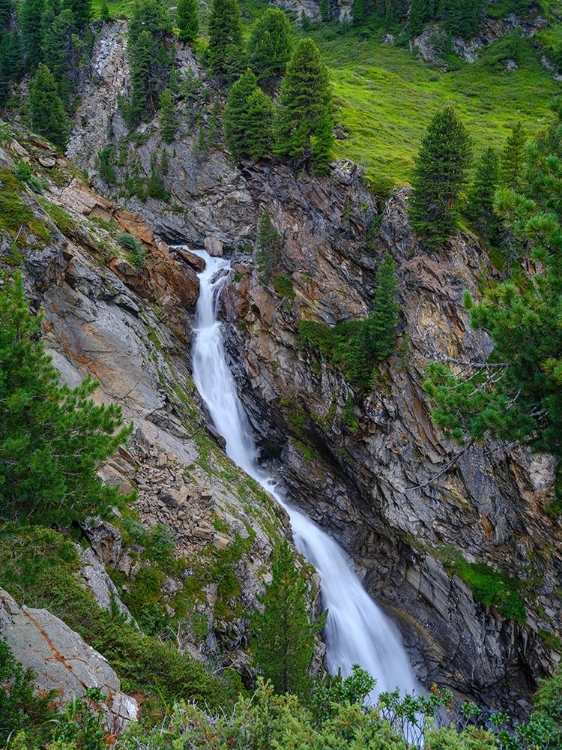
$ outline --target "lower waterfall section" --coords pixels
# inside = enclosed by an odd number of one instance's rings
[[[257,451],[246,414],[237,394],[235,383],[227,363],[217,311],[219,294],[228,277],[230,261],[209,256],[205,251],[196,251],[206,262],[205,270],[200,274],[200,296],[197,304],[195,335],[193,346],[193,379],[217,429],[226,442],[226,452],[233,461],[263,486],[286,510],[290,518],[295,545],[320,573],[322,602],[328,613],[325,631],[327,669],[332,673],[340,672],[348,677],[354,664],[358,664],[377,680],[373,698],[380,692],[398,688],[404,692],[420,692],[397,630],[365,591],[338,544],[313,523],[307,516],[287,503],[282,491],[267,472],[258,466]]]

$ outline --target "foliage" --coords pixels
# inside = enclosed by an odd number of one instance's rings
[[[475,176],[468,192],[467,201],[465,212],[476,228],[487,241],[493,241],[497,239],[499,227],[499,221],[495,209],[494,201],[500,178],[500,161],[497,151],[489,147],[482,155],[476,167]]]
[[[207,52],[207,58],[210,70],[220,81],[230,83],[243,72],[245,55],[239,5],[237,0],[213,0],[209,22],[209,44]]]
[[[435,400],[434,420],[447,434],[458,440],[481,440],[486,433],[498,438],[519,441],[530,446],[532,450],[562,455],[562,365],[560,359],[562,348],[562,266],[560,262],[562,243],[559,198],[562,177],[560,140],[553,137],[561,129],[558,122],[553,131],[530,149],[530,164],[526,180],[535,201],[509,190],[499,191],[497,203],[498,213],[520,246],[521,262],[508,280],[491,284],[478,304],[465,294],[465,305],[470,313],[472,326],[488,331],[494,343],[494,350],[486,362],[468,363],[463,371],[455,374],[442,363],[430,366],[426,390]]]
[[[282,83],[275,138],[275,154],[283,158],[288,158],[296,166],[313,167],[317,174],[326,174],[329,170],[330,155],[333,141],[332,100],[328,71],[314,42],[309,39],[301,39],[295,49],[287,66],[287,71]]]
[[[77,25],[74,15],[70,9],[66,9],[57,14],[49,7],[47,17],[44,13],[43,20],[45,28],[42,43],[42,56],[43,62],[50,70],[57,85],[59,95],[63,104],[68,107],[70,93],[72,86],[72,78],[76,76],[78,69],[78,52],[75,45]]]
[[[515,190],[520,190],[522,185],[522,180],[524,168],[525,148],[527,141],[527,135],[523,126],[519,120],[512,129],[512,133],[508,138],[504,147],[501,159],[501,186]]]
[[[32,129],[52,141],[63,152],[68,142],[69,132],[69,126],[59,94],[57,85],[50,70],[44,64],[39,64],[37,72],[30,86],[29,107]]]
[[[197,0],[178,0],[177,9],[177,24],[179,29],[179,33],[178,37],[181,42],[192,44],[197,37],[199,29],[197,10]]]
[[[7,99],[10,83],[18,80],[23,71],[23,52],[21,34],[15,22],[17,15],[16,6],[13,0],[3,0],[0,4],[0,106],[3,106]]]
[[[151,159],[151,169],[147,187],[147,195],[152,198],[161,200],[168,201],[170,197],[170,193],[165,187],[161,167],[157,164],[156,154],[152,152]]]
[[[43,607],[59,617],[105,657],[121,679],[124,692],[139,693],[156,708],[182,698],[198,700],[216,708],[228,704],[230,697],[229,688],[217,678],[207,674],[203,665],[162,642],[139,631],[135,625],[98,606],[90,592],[84,588],[77,575],[81,562],[75,547],[69,539],[54,531],[40,527],[17,528],[9,525],[0,532],[0,584],[17,599],[24,595],[27,606]]]
[[[274,550],[272,557],[272,581],[266,587],[264,595],[257,598],[263,606],[263,611],[257,609],[252,616],[250,623],[250,643],[255,665],[259,673],[269,680],[277,693],[291,693],[306,699],[311,687],[311,679],[308,672],[313,655],[316,635],[323,626],[323,622],[312,623],[307,608],[307,575],[305,570],[296,566],[287,540],[283,540]]]
[[[43,343],[39,338],[40,320],[30,315],[21,277],[17,275],[14,281],[6,284],[0,295],[0,316],[3,322],[0,334],[0,494],[3,498],[2,515],[4,520],[18,519],[30,524],[40,516],[43,523],[67,525],[96,512],[103,513],[118,502],[118,491],[103,485],[95,471],[129,435],[133,427],[123,428],[121,410],[116,406],[96,406],[90,397],[98,385],[88,376],[76,389],[58,385],[59,374],[44,351]]]
[[[130,66],[131,82],[131,100],[125,110],[130,126],[136,125],[142,120],[148,119],[156,110],[160,94],[168,84],[173,53],[168,53],[167,38],[171,31],[171,24],[167,9],[157,0],[136,0],[128,30],[127,51]]]
[[[45,0],[22,0],[20,12],[21,25],[23,46],[26,58],[27,65],[31,70],[35,70],[42,58],[42,53],[41,49],[43,29],[42,22],[42,18],[45,7]]]
[[[245,73],[232,85],[224,112],[223,121],[227,144],[234,158],[238,159],[249,156],[258,160],[271,150],[273,138],[272,129],[274,109],[272,101],[258,88],[256,75],[248,68]]]
[[[40,696],[35,692],[33,683],[34,673],[30,670],[24,670],[21,664],[15,659],[11,650],[6,642],[0,638],[0,744],[3,748],[10,737],[17,731],[33,729],[34,738],[39,740],[44,738],[45,730],[41,731],[41,727],[52,717],[53,713],[51,702],[53,696],[49,694]]]
[[[114,167],[115,147],[111,145],[106,145],[98,152],[99,174],[100,178],[109,185],[116,185],[117,177]]]
[[[295,292],[293,284],[293,280],[291,275],[279,273],[274,276],[273,285],[276,294],[280,297],[291,300],[295,298]]]
[[[139,240],[129,233],[123,233],[116,238],[116,242],[120,245],[121,248],[127,252],[129,258],[134,265],[141,268],[145,267],[146,252],[147,252],[145,247]]]
[[[385,359],[393,353],[395,347],[399,308],[396,303],[397,283],[393,257],[387,252],[376,274],[376,285],[372,312],[360,325],[353,344],[353,369],[355,381],[365,388],[368,387],[374,363]]]
[[[248,45],[249,59],[250,65],[260,83],[272,84],[283,76],[291,54],[291,31],[290,24],[285,14],[278,8],[268,8],[258,21],[254,27]]]
[[[446,107],[433,118],[422,141],[412,181],[413,189],[409,204],[409,213],[412,226],[425,240],[428,245],[439,245],[455,232],[457,225],[456,203],[460,192],[466,180],[466,171],[470,163],[471,153],[470,139],[463,125],[451,107]]]
[[[176,112],[176,106],[170,89],[166,88],[162,92],[159,99],[160,119],[160,123],[162,139],[165,143],[173,143],[178,126],[178,118]]]
[[[33,213],[30,207],[24,200],[22,196],[22,187],[13,172],[5,168],[0,170],[0,229],[7,229],[12,234],[16,234],[33,220]]]
[[[283,244],[280,234],[274,226],[269,208],[266,207],[260,217],[256,242],[256,266],[258,273],[258,277],[261,283],[266,284],[270,283],[276,268],[280,263]]]

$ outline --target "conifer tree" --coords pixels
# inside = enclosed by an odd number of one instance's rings
[[[250,156],[255,159],[260,159],[271,150],[273,139],[272,131],[274,110],[273,103],[258,87],[255,75],[249,68],[231,88],[223,116],[224,131],[228,147],[235,159],[239,159],[245,156]]]
[[[329,172],[330,153],[333,142],[332,102],[328,71],[314,42],[309,39],[302,39],[298,44],[288,64],[286,75],[282,83],[275,137],[275,154],[283,158],[290,158],[297,164],[307,165],[313,164],[315,172],[322,174]]]
[[[420,34],[424,26],[430,19],[427,0],[412,0],[409,16],[409,29],[412,36],[416,36]]]
[[[166,143],[173,143],[178,126],[178,121],[174,101],[170,89],[165,89],[160,96],[159,104],[160,108],[160,121],[162,140]]]
[[[372,310],[368,317],[361,322],[352,346],[353,356],[352,369],[353,377],[361,387],[365,388],[369,386],[374,363],[385,359],[393,353],[396,343],[396,330],[398,322],[399,307],[396,302],[397,286],[394,261],[392,255],[386,253],[376,275],[376,284]]]
[[[190,44],[197,38],[199,27],[197,9],[197,0],[178,0],[177,9],[177,22],[179,30],[178,38],[182,42]]]
[[[499,156],[496,150],[488,147],[483,153],[477,165],[473,182],[468,193],[466,212],[467,216],[471,219],[474,225],[486,240],[491,241],[496,240],[499,224],[499,219],[496,213],[494,203],[495,194],[499,184],[500,174],[500,163]]]
[[[283,244],[280,235],[273,223],[269,208],[266,207],[261,215],[259,223],[256,244],[256,265],[260,282],[264,284],[270,283],[276,268],[280,263]]]
[[[63,0],[62,9],[71,11],[76,23],[78,30],[81,32],[85,31],[92,17],[92,0]]]
[[[0,5],[0,107],[5,102],[10,82],[18,80],[23,71],[23,53],[20,34],[16,21],[16,8],[13,0],[1,0]]]
[[[29,99],[29,108],[32,127],[34,131],[50,140],[63,151],[68,143],[69,131],[69,126],[60,97],[58,93],[58,88],[50,71],[46,66],[40,63],[36,74],[31,84]]]
[[[273,83],[284,75],[286,66],[291,54],[290,25],[285,13],[278,8],[268,8],[260,18],[253,29],[248,46],[250,65],[257,77],[259,82]]]
[[[471,158],[471,145],[469,136],[462,123],[450,106],[435,115],[430,124],[422,141],[412,181],[413,191],[410,199],[409,212],[412,228],[426,239],[427,244],[434,245],[440,244],[455,232],[457,225],[457,214],[456,203],[459,193],[466,181],[466,174]]]
[[[524,170],[525,150],[527,139],[526,133],[521,122],[519,121],[513,126],[511,134],[507,140],[501,156],[501,181],[502,187],[518,190],[521,188],[522,175]]]
[[[108,0],[102,0],[100,7],[100,18],[103,23],[111,22],[112,19],[107,1]]]
[[[306,607],[306,596],[307,588],[305,572],[296,568],[288,542],[285,540],[275,548],[272,557],[272,581],[266,588],[265,595],[259,598],[263,605],[263,613],[258,610],[253,615],[250,626],[250,637],[255,666],[265,679],[270,679],[276,692],[280,694],[288,693],[307,698],[311,685],[311,679],[308,673],[313,654],[316,634],[320,626],[311,622]]]
[[[45,0],[22,0],[20,11],[20,15],[22,38],[23,46],[27,64],[31,70],[34,70],[42,59],[42,49],[41,51],[43,33],[42,18],[45,7]]]
[[[207,53],[209,66],[213,74],[221,81],[230,82],[240,75],[244,67],[245,55],[239,4],[237,0],[213,0],[209,24],[209,44]]]
[[[46,30],[44,34],[42,45],[42,58],[45,65],[49,68],[58,87],[59,95],[65,107],[69,105],[69,99],[72,86],[71,77],[78,69],[78,57],[74,41],[77,27],[73,12],[69,9],[65,9],[53,18],[51,22],[45,24]]]
[[[17,275],[14,283],[7,283],[0,293],[0,455],[0,491],[2,520],[32,523],[67,525],[106,510],[117,502],[118,491],[102,485],[96,473],[97,469],[130,434],[131,428],[124,428],[120,409],[116,406],[98,406],[89,398],[98,385],[88,377],[75,390],[59,384],[59,374],[52,365],[39,338],[40,320],[30,315],[21,277]]]

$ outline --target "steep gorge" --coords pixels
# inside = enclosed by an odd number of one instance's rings
[[[486,355],[490,341],[471,330],[461,302],[464,289],[477,294],[481,274],[495,272],[473,236],[459,236],[435,256],[422,252],[411,236],[405,215],[407,191],[401,191],[383,206],[375,200],[353,165],[339,164],[329,178],[298,177],[289,168],[266,162],[235,169],[219,143],[203,155],[194,153],[197,133],[187,125],[188,103],[179,105],[184,121],[174,147],[162,145],[156,120],[142,127],[136,140],[128,137],[117,107],[117,93],[128,82],[122,23],[104,27],[94,50],[95,78],[86,83],[69,152],[101,190],[143,216],[163,239],[200,245],[208,236],[225,244],[228,251],[249,249],[261,210],[268,205],[284,242],[284,269],[295,295],[283,298],[259,282],[249,252],[234,256],[234,277],[222,301],[229,326],[229,350],[240,389],[265,459],[273,460],[294,501],[344,546],[371,592],[399,623],[417,673],[426,686],[435,681],[489,706],[509,707],[536,688],[536,678],[549,674],[560,658],[562,564],[560,524],[544,512],[552,488],[554,464],[548,456],[532,456],[517,446],[473,446],[442,474],[460,448],[445,442],[433,426],[422,384],[426,364],[445,355],[458,361]],[[192,311],[197,285],[192,272],[165,247],[149,241],[154,265],[165,254],[161,286],[146,292],[146,279],[121,261],[110,261],[111,272],[94,267],[74,251],[53,260],[60,273],[37,279],[45,294],[47,334],[52,336],[57,365],[71,378],[77,375],[69,351],[84,352],[79,365],[93,370],[108,398],[120,400],[149,436],[145,469],[146,513],[174,518],[181,503],[160,499],[157,512],[149,499],[169,462],[191,466],[198,455],[181,412],[169,370],[171,359],[181,390],[192,390],[185,361],[190,331],[185,309]],[[336,323],[366,315],[371,301],[375,268],[387,249],[395,258],[400,283],[401,333],[397,353],[381,367],[374,393],[364,396],[354,393],[341,374],[298,337],[298,319]],[[522,623],[478,602],[471,588],[457,575],[459,551],[468,563],[482,562],[515,578],[506,596],[523,597],[527,622]],[[135,165],[142,180],[149,176],[151,153],[168,152],[168,171],[163,180],[171,201],[141,200],[120,188]],[[217,484],[216,492],[230,510],[231,484],[245,481],[223,464],[214,445],[212,465],[196,483]],[[98,175],[98,153],[105,144],[114,147],[117,185],[105,185]],[[188,548],[199,537],[216,545],[226,544],[208,516],[200,528],[182,531]],[[99,330],[115,331],[117,315],[124,337],[134,336],[133,359],[122,357],[123,343],[107,335],[99,344]],[[235,649],[241,642],[244,628],[234,619],[221,626]],[[256,571],[267,557],[268,540],[258,534]],[[236,522],[227,514],[230,531],[256,525],[245,512]],[[178,58],[178,69],[199,73],[195,62],[185,51]],[[146,300],[141,312],[113,271]],[[258,585],[253,575],[243,584],[243,600],[249,602]],[[96,213],[103,220],[120,216],[96,200]],[[170,340],[153,309],[155,302],[159,313],[179,338]],[[122,360],[128,379],[114,380],[114,364]],[[81,320],[61,341],[55,336],[76,317]],[[79,189],[64,205],[75,206],[88,194]],[[270,507],[263,512],[278,531],[282,527]],[[207,123],[212,107],[204,103],[200,116]],[[142,333],[137,330],[139,318],[146,318]],[[112,359],[112,368],[104,364],[102,354]],[[162,447],[152,456],[149,443]]]

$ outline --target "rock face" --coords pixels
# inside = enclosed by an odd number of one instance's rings
[[[506,706],[535,687],[537,677],[548,674],[561,656],[551,648],[562,631],[562,607],[556,591],[562,580],[562,556],[557,546],[562,527],[543,512],[552,489],[554,461],[547,456],[531,456],[523,449],[492,444],[472,448],[457,458],[459,448],[444,441],[431,422],[429,405],[422,387],[427,362],[445,357],[463,361],[486,356],[492,346],[484,334],[472,331],[461,303],[464,289],[478,295],[478,281],[484,269],[493,274],[474,239],[458,237],[438,255],[422,252],[411,236],[406,217],[407,190],[400,191],[383,210],[373,252],[365,249],[364,238],[375,206],[366,209],[359,185],[347,192],[345,213],[333,182],[300,182],[303,204],[279,182],[282,170],[267,180],[259,173],[249,176],[248,184],[266,198],[271,188],[277,226],[284,228],[284,264],[294,284],[294,300],[278,298],[273,290],[258,283],[250,260],[236,265],[238,282],[230,287],[223,301],[226,315],[231,324],[229,346],[247,406],[265,453],[276,458],[294,500],[340,541],[353,559],[369,591],[399,621],[417,673],[426,684],[436,681],[487,705]],[[296,325],[299,318],[322,320],[329,324],[365,315],[372,295],[373,269],[388,249],[397,262],[402,320],[397,353],[381,367],[374,391],[363,397],[353,391],[340,374],[313,349],[300,344]],[[524,625],[480,604],[469,587],[446,566],[456,554],[516,577],[527,611]]]
[[[156,238],[143,216],[119,208],[74,177],[66,161],[58,158],[56,183],[38,160],[49,146],[34,138],[8,141],[6,150],[0,148],[0,162],[13,167],[12,152],[29,161],[34,171],[49,182],[40,205],[32,192],[21,191],[44,230],[41,237],[25,233],[21,247],[24,282],[34,309],[42,308],[44,341],[63,382],[75,387],[88,372],[100,382],[93,398],[122,405],[125,421],[133,420],[136,429],[128,447],[119,449],[98,472],[104,481],[119,488],[121,494],[139,493],[134,508],[146,531],[162,523],[175,542],[175,556],[191,560],[183,578],[168,578],[164,585],[171,601],[187,580],[193,593],[177,645],[199,657],[212,657],[217,667],[246,664],[248,614],[255,606],[257,592],[262,592],[273,546],[288,530],[286,515],[266,493],[231,464],[209,428],[189,372],[190,320],[198,294],[198,280],[192,267],[195,256],[181,257]],[[119,528],[93,521],[84,527],[93,549],[84,553],[82,577],[102,607],[117,606],[127,618],[131,616],[104,570],[111,566],[126,578],[137,572],[143,550],[125,546]],[[200,573],[239,538],[240,555],[230,562],[237,578],[237,588],[224,600],[217,580]],[[123,230],[134,235],[146,248],[145,267],[136,266],[115,240]],[[10,269],[10,243],[0,235],[0,262]],[[198,589],[194,580],[196,571],[204,582]],[[171,605],[167,614],[176,615]]]
[[[35,682],[38,690],[45,691],[55,690],[61,703],[69,702],[75,696],[82,697],[88,688],[99,688],[108,696],[105,704],[107,723],[111,731],[117,731],[136,718],[138,709],[136,699],[121,692],[119,679],[104,657],[84,642],[80,636],[65,625],[61,620],[45,610],[20,607],[8,593],[0,588],[0,637],[6,640],[16,658],[26,669],[31,668],[36,674]]]

